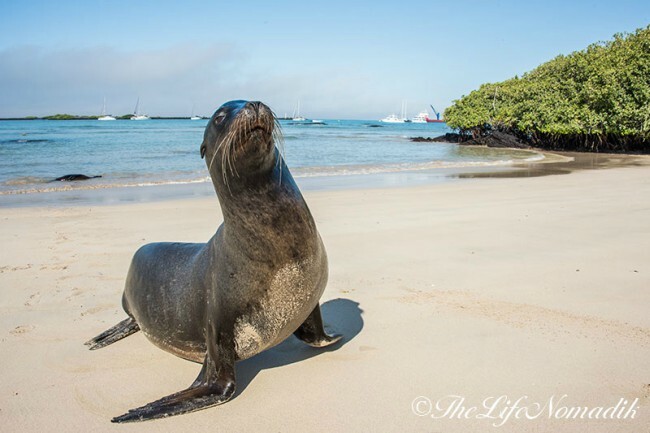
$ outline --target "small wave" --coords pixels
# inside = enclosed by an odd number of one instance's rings
[[[10,139],[0,140],[0,144],[22,144],[41,143],[50,142],[53,140],[45,139],[26,139],[23,138],[19,139]]]
[[[53,179],[47,178],[31,176],[26,177],[21,177],[9,180],[4,182],[3,184],[9,186],[17,186],[35,184],[44,183]]]
[[[18,189],[12,189],[0,191],[0,195],[16,195],[23,194],[46,193],[69,191],[94,190],[99,190],[115,188],[126,188],[150,186],[171,185],[191,184],[198,183],[203,183],[211,181],[210,176],[198,179],[145,181],[121,182],[112,182],[96,184],[69,184],[53,186],[34,186],[30,188]]]
[[[546,157],[544,154],[537,154],[530,157],[526,158],[525,159],[516,161],[517,162],[526,162],[524,163],[538,162],[543,160],[547,158]]]

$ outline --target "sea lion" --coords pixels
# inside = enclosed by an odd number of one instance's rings
[[[61,181],[75,181],[88,180],[94,178],[100,178],[103,176],[99,175],[93,176],[89,176],[82,174],[70,174],[59,177],[58,177],[50,181],[50,182]]]
[[[262,103],[237,100],[222,105],[209,120],[200,149],[201,156],[205,158],[222,210],[224,221],[208,243],[156,243],[144,245],[134,255],[126,280],[122,306],[130,317],[86,343],[91,350],[103,347],[140,330],[157,346],[180,357],[203,364],[201,372],[189,388],[130,411],[111,420],[117,422],[145,420],[181,414],[224,403],[235,393],[235,361],[248,358],[281,342],[292,334],[313,347],[328,346],[340,340],[340,335],[329,335],[324,331],[319,302],[327,281],[328,269],[326,252],[312,216],[275,143],[280,127],[272,111]]]

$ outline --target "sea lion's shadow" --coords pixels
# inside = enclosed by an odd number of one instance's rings
[[[292,335],[280,344],[249,359],[237,363],[237,392],[235,397],[243,392],[261,370],[279,367],[302,361],[324,353],[337,350],[350,341],[363,329],[362,311],[357,302],[347,299],[339,298],[325,302],[321,306],[322,315],[326,330],[331,334],[335,333],[343,335],[342,340],[333,345],[325,348],[312,348]]]

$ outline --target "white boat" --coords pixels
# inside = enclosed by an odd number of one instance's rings
[[[192,108],[192,113],[190,119],[191,120],[200,120],[203,118],[200,116],[196,116],[194,113],[194,105]]]
[[[411,122],[416,123],[427,123],[428,113],[426,110],[424,110],[417,115],[411,119]]]
[[[392,114],[378,121],[388,123],[404,123],[404,119],[402,118],[397,117],[395,114]]]
[[[294,110],[294,112],[291,120],[295,122],[303,122],[307,120],[307,119],[301,116],[300,113],[300,100],[298,100],[297,103],[296,107]]]
[[[104,98],[103,106],[101,114],[102,115],[98,117],[97,120],[104,121],[116,120],[116,118],[112,116],[106,114],[106,98]]]
[[[146,115],[141,115],[139,112],[139,99],[138,97],[134,111],[134,115],[129,119],[134,120],[149,120],[150,118]]]
[[[394,113],[382,119],[380,119],[380,122],[389,123],[401,123],[410,122],[406,115],[406,101],[402,101],[401,113],[401,117],[397,117]]]

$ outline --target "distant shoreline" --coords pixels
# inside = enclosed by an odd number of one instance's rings
[[[624,149],[618,148],[604,150],[604,149],[593,149],[582,147],[574,148],[567,146],[561,146],[556,143],[553,147],[543,140],[533,140],[517,135],[510,131],[492,130],[483,134],[479,134],[475,137],[469,134],[454,132],[435,137],[424,137],[420,136],[408,138],[414,142],[439,142],[452,143],[465,146],[478,146],[494,148],[501,148],[531,150],[542,152],[567,152],[616,154],[633,155],[646,155],[650,154],[650,148],[644,146],[643,140]],[[566,137],[572,137],[578,140],[585,137],[573,134],[566,134]]]

